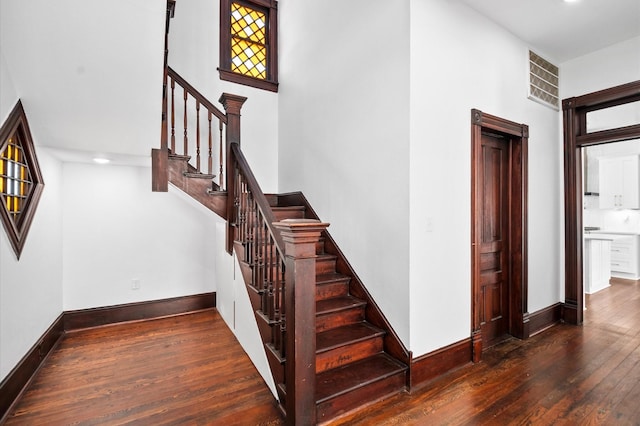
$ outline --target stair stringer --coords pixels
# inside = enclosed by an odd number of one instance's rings
[[[354,296],[363,300],[367,303],[366,307],[365,316],[367,321],[386,332],[384,339],[384,351],[388,353],[397,360],[408,366],[409,369],[406,376],[406,386],[410,390],[410,373],[412,357],[412,353],[406,348],[393,328],[384,315],[382,311],[366,288],[329,232],[325,230],[322,235],[324,242],[324,248],[326,253],[337,256],[336,267],[337,272],[346,275],[350,277],[349,292]],[[306,217],[310,219],[319,219],[319,217],[301,191],[278,195],[277,205],[281,207],[303,205],[306,209]]]
[[[185,156],[169,154],[168,165],[168,177],[171,184],[180,189],[222,218],[226,220],[227,216],[227,193],[224,191],[216,191],[217,185],[212,182],[213,176],[200,173],[196,173],[194,167],[189,164],[190,156]]]

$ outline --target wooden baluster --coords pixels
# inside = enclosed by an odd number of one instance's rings
[[[168,113],[168,77],[166,64],[165,62],[164,73],[163,88],[162,111],[161,136],[161,150],[165,152],[168,150],[168,136],[169,122],[167,113]]]
[[[183,95],[184,105],[184,147],[183,153],[185,156],[188,155],[188,132],[187,127],[188,129],[187,108],[187,101],[188,93],[186,88],[183,89],[184,97]]]
[[[213,167],[212,162],[212,115],[211,111],[208,110],[208,161],[207,174],[212,174]]]
[[[269,306],[270,308],[269,317],[271,320],[275,320],[277,311],[276,306],[273,277],[273,268],[274,268],[272,252],[274,246],[273,241],[271,234],[269,234],[268,242],[266,248],[268,255],[266,259],[267,266],[266,284],[268,289],[269,295]],[[268,231],[265,226],[265,230]]]
[[[200,160],[200,105],[200,101],[196,99],[196,171],[201,173]]]
[[[243,218],[244,212],[244,202],[242,194],[242,182],[239,177],[236,181],[236,188],[234,188],[234,192],[236,195],[238,201],[237,203],[238,205],[236,219],[236,225],[235,230],[236,234],[235,239],[241,242],[246,247],[246,231]],[[248,257],[245,251],[245,260],[248,261]]]
[[[223,177],[223,151],[224,147],[223,142],[223,124],[222,120],[219,120],[219,184],[220,190],[224,190],[225,185]]]
[[[244,216],[245,214],[245,208],[242,189],[243,184],[239,175],[235,182],[235,186],[231,188],[234,195],[235,202],[237,206],[236,211],[237,211],[235,219],[235,227],[236,239],[244,245],[246,251],[246,228]],[[248,252],[245,252],[245,261],[249,262]]]
[[[286,288],[284,260],[279,254],[278,259],[278,268],[277,273],[279,284],[280,293],[279,295],[280,317],[279,349],[281,357],[284,358],[286,357],[286,345],[283,343],[286,342],[286,306],[284,302]]]
[[[273,279],[273,286],[275,295],[274,300],[274,321],[276,321],[276,325],[274,327],[272,335],[272,344],[277,351],[281,351],[281,309],[279,296],[281,283],[278,276],[280,260],[277,250],[274,245],[273,268],[274,272]]]
[[[242,231],[242,235],[240,241],[246,245],[247,249],[251,248],[250,247],[250,240],[249,242],[250,234],[249,229],[248,229],[250,218],[248,214],[248,201],[246,195],[246,186],[243,179],[241,175],[239,175],[237,180],[238,184],[238,191],[241,208],[241,213],[239,217],[239,227]],[[249,252],[246,260],[248,263],[252,263],[251,257],[251,253]]]
[[[280,303],[280,328],[278,348],[281,357],[286,358],[286,344],[285,346],[286,338],[286,310],[285,297],[286,287],[284,259],[279,254],[278,259],[278,268],[277,279],[279,283],[280,293],[279,297]]]
[[[175,80],[171,77],[171,152],[175,154],[175,98]]]
[[[257,288],[262,289],[261,284],[262,271],[261,268],[262,267],[261,262],[262,261],[261,256],[260,249],[261,251],[260,242],[260,226],[257,206],[257,202],[252,198],[252,203],[251,205],[252,209],[251,213],[254,218],[253,228],[254,236],[254,250],[256,269],[258,273],[256,278],[257,278],[255,283]]]

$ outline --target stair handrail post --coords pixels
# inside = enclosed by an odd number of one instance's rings
[[[233,243],[234,238],[232,226],[236,223],[235,208],[238,194],[235,194],[235,183],[237,172],[236,164],[231,149],[231,144],[236,143],[240,147],[240,115],[242,106],[247,99],[246,97],[227,93],[223,93],[218,100],[223,106],[227,117],[226,128],[226,173],[227,209],[227,244],[226,249],[230,255],[233,251]]]
[[[161,145],[160,149],[152,149],[152,191],[157,192],[167,192],[168,190],[168,138],[167,111],[168,101],[167,91],[168,73],[168,39],[170,24],[170,19],[174,16],[175,10],[175,0],[167,0],[165,28],[164,49],[163,76],[162,103],[161,130]]]
[[[285,246],[285,312],[286,334],[285,351],[286,357],[285,374],[286,396],[285,406],[286,414],[286,423],[290,425],[316,425],[316,272],[316,244],[320,239],[323,232],[330,224],[313,219],[287,219],[273,224],[280,232]]]

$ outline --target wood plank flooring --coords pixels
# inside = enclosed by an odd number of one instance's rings
[[[68,334],[51,355],[6,421],[6,425],[120,425],[124,424],[149,425],[275,425],[283,424],[272,395],[233,335],[216,311],[210,310],[193,314],[149,321],[109,326]]]
[[[283,425],[270,392],[215,310],[179,317],[86,330],[68,335],[47,361],[25,394],[7,418],[6,425],[117,425],[121,424],[166,425]],[[481,363],[464,367],[429,383],[412,393],[398,395],[332,422],[336,425],[491,425],[548,424],[577,425],[599,424],[616,425],[640,425],[640,283],[618,283],[587,298],[584,327],[559,325],[525,341],[511,339],[485,352]]]

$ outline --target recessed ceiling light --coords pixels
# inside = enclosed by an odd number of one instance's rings
[[[580,0],[564,0],[565,2],[570,3],[576,3]]]
[[[111,161],[109,159],[103,158],[95,158],[92,160],[96,163],[101,164],[107,164]]]

